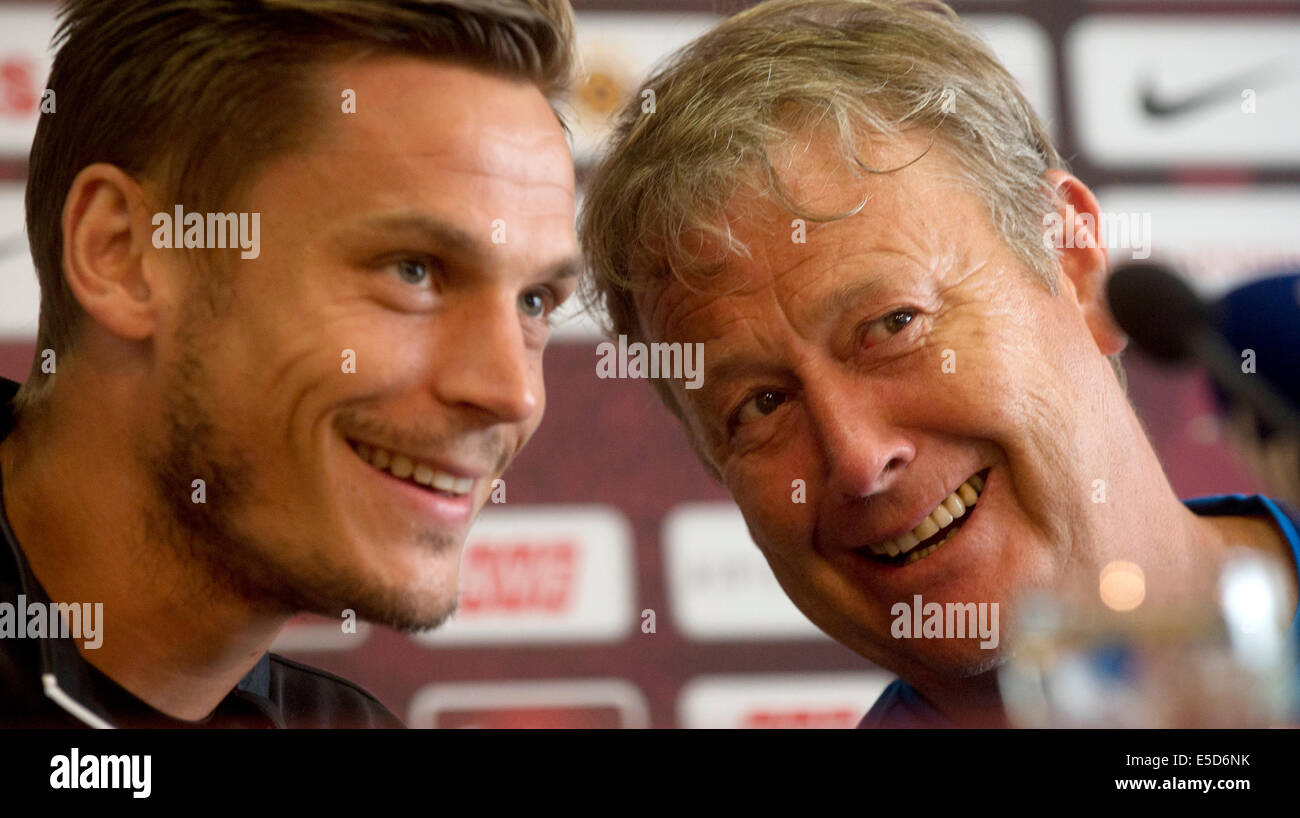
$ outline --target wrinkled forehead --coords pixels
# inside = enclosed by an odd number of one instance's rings
[[[638,283],[635,300],[640,330],[647,339],[690,342],[708,340],[697,336],[716,316],[727,322],[743,317],[746,302],[756,307],[761,299],[786,303],[800,299],[811,287],[834,287],[837,279],[907,267],[888,261],[899,257],[931,269],[952,259],[963,229],[991,229],[980,201],[960,184],[952,159],[942,150],[913,135],[876,150],[872,158],[889,172],[851,171],[833,145],[821,142],[788,144],[772,157],[776,183],[751,180],[739,188],[713,220],[714,231],[686,230],[676,240],[700,263],[679,271],[648,270]]]

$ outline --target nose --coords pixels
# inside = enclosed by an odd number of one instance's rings
[[[804,394],[828,474],[828,489],[833,497],[843,502],[850,502],[884,492],[900,478],[908,465],[915,457],[915,447],[902,430],[894,426],[859,383],[848,384],[833,378],[823,378],[819,387]]]
[[[433,373],[432,386],[438,399],[446,405],[469,407],[482,413],[499,423],[518,423],[531,418],[538,410],[544,398],[540,369],[540,355],[526,344],[515,297],[513,293],[492,293],[465,300],[444,314],[439,339],[438,365]]]

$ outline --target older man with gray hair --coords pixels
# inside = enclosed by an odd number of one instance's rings
[[[1015,82],[982,41],[943,3],[875,0],[776,0],[737,14],[691,45],[644,83],[656,93],[653,113],[631,103],[621,115],[611,150],[590,182],[580,233],[595,277],[591,297],[608,316],[610,333],[634,340],[704,344],[704,378],[699,390],[668,380],[653,382],[707,468],[727,486],[780,585],[806,616],[834,638],[900,676],[863,721],[870,726],[997,725],[1006,722],[994,671],[1007,659],[1006,640],[898,638],[893,610],[917,597],[941,603],[1013,605],[1027,590],[1058,590],[1096,581],[1101,568],[1120,560],[1146,567],[1152,592],[1188,583],[1200,566],[1238,545],[1283,561],[1286,611],[1295,608],[1295,513],[1263,496],[1180,502],[1129,403],[1117,357],[1127,341],[1104,305],[1107,251],[1089,232],[1100,211],[1095,195],[1068,169]],[[1071,222],[1076,240],[1063,248],[1044,240],[1045,224]]]

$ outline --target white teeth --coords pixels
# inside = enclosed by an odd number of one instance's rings
[[[944,539],[916,552],[912,551],[919,543],[951,525],[957,519],[965,515],[968,509],[975,505],[985,482],[977,476],[972,476],[947,497],[915,528],[896,539],[869,545],[869,551],[879,556],[909,554],[908,564],[927,555],[945,542],[955,533],[955,529],[947,534]]]
[[[401,454],[391,454],[385,450],[365,444],[356,444],[355,449],[362,458],[378,469],[385,470],[397,478],[411,480],[416,483],[439,491],[457,495],[469,494],[473,487],[475,478],[460,478],[433,468],[427,464],[414,461],[409,456]]]
[[[449,474],[435,471],[432,480],[432,485],[437,489],[443,491],[453,491],[455,484],[455,478]]]
[[[402,479],[410,478],[414,470],[414,464],[412,460],[404,455],[399,454],[393,457],[389,468],[390,472],[395,476]]]

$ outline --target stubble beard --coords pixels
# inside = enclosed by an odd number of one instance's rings
[[[307,612],[338,620],[344,610],[352,610],[358,618],[408,633],[437,628],[455,612],[458,599],[454,591],[449,599],[437,590],[425,592],[387,586],[377,579],[357,576],[331,558],[332,551],[247,530],[248,512],[258,501],[254,486],[255,467],[208,407],[215,406],[200,346],[200,332],[210,339],[216,336],[201,329],[202,322],[190,320],[180,340],[181,353],[171,370],[163,403],[162,436],[141,456],[152,481],[158,512],[146,515],[147,541],[172,552],[166,557],[192,567],[193,591],[198,598],[231,595],[259,613],[285,615]],[[444,553],[460,545],[448,533],[429,529],[415,536],[434,553]],[[202,479],[207,502],[193,502],[193,480]],[[292,558],[303,552],[325,557],[324,563]]]

